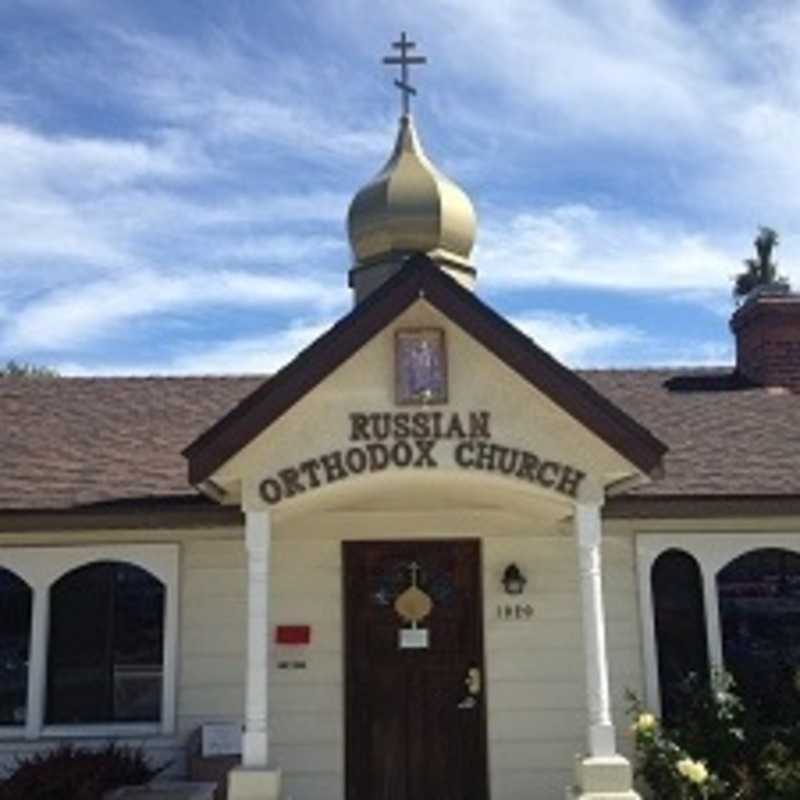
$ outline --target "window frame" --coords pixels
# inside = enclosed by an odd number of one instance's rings
[[[709,666],[711,670],[723,667],[721,624],[717,585],[717,576],[720,570],[737,558],[752,551],[774,548],[788,550],[800,555],[800,533],[745,533],[722,532],[718,533],[636,533],[636,548],[640,617],[645,684],[645,698],[647,705],[656,714],[661,715],[660,690],[651,577],[653,565],[659,556],[670,549],[682,550],[696,559],[701,574],[704,603]]]
[[[127,544],[113,545],[99,544],[76,546],[11,547],[0,549],[0,567],[8,569],[25,581],[33,592],[28,676],[26,725],[0,727],[0,740],[19,739],[102,737],[159,735],[168,736],[174,734],[176,722],[176,696],[179,607],[178,564],[178,544]],[[72,570],[102,561],[124,562],[142,568],[161,581],[165,589],[162,696],[160,721],[149,723],[102,723],[71,725],[45,725],[45,711],[49,634],[50,590],[54,583]]]
[[[30,666],[32,655],[32,644],[31,633],[33,620],[35,591],[33,587],[19,574],[17,570],[6,566],[0,562],[0,569],[4,570],[12,575],[24,584],[30,594],[31,605],[28,623],[28,663]],[[27,721],[30,678],[30,668],[29,666],[26,682],[26,698],[25,703],[26,709],[26,723],[22,724],[4,724],[0,725],[0,740],[6,738],[16,738],[26,729]]]

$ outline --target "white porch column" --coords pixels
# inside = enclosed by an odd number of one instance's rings
[[[633,776],[629,761],[616,753],[615,731],[612,720],[602,580],[601,543],[602,537],[601,503],[575,505],[575,525],[578,553],[588,712],[588,756],[578,759],[576,766],[576,782],[566,796],[582,800],[638,800],[639,795],[632,789]]]
[[[271,524],[269,511],[247,511],[245,533],[248,570],[247,637],[247,656],[245,682],[245,730],[243,740],[243,767],[267,769],[269,759],[268,704],[268,671],[269,623],[268,614],[269,592],[269,558],[271,539]]]
[[[228,787],[228,800],[272,800],[280,795],[280,772],[269,766],[269,717],[268,694],[269,662],[269,561],[271,538],[271,521],[269,511],[245,510],[245,538],[248,572],[247,635],[247,655],[245,677],[245,727],[242,744],[242,766],[229,772]]]
[[[616,751],[614,727],[612,721],[609,683],[604,604],[602,590],[601,536],[602,526],[600,504],[592,505],[578,505],[574,513],[579,555],[580,582],[589,725],[588,736],[588,750],[591,757],[606,757],[614,755]]]

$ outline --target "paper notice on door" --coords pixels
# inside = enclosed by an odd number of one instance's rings
[[[422,628],[408,628],[399,630],[399,649],[429,649],[429,630]]]

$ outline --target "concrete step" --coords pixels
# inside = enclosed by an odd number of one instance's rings
[[[124,787],[115,790],[105,795],[104,800],[213,800],[216,784],[212,783],[184,782],[155,782],[144,786]]]

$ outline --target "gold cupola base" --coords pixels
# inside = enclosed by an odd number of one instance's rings
[[[476,271],[469,260],[475,238],[476,218],[472,203],[462,189],[439,172],[424,153],[412,119],[408,114],[400,118],[398,136],[392,153],[384,168],[353,198],[348,215],[348,232],[355,263],[349,274],[349,284],[353,291],[356,304],[368,296],[399,270],[410,255],[422,253],[467,288],[474,289]]]
[[[407,259],[422,251],[410,251],[393,253],[390,257],[381,257],[370,263],[356,265],[348,272],[348,284],[354,293],[354,300],[357,304],[388,280],[401,268]],[[474,290],[477,272],[473,266],[442,251],[430,251],[425,254],[438,266],[466,288]]]

